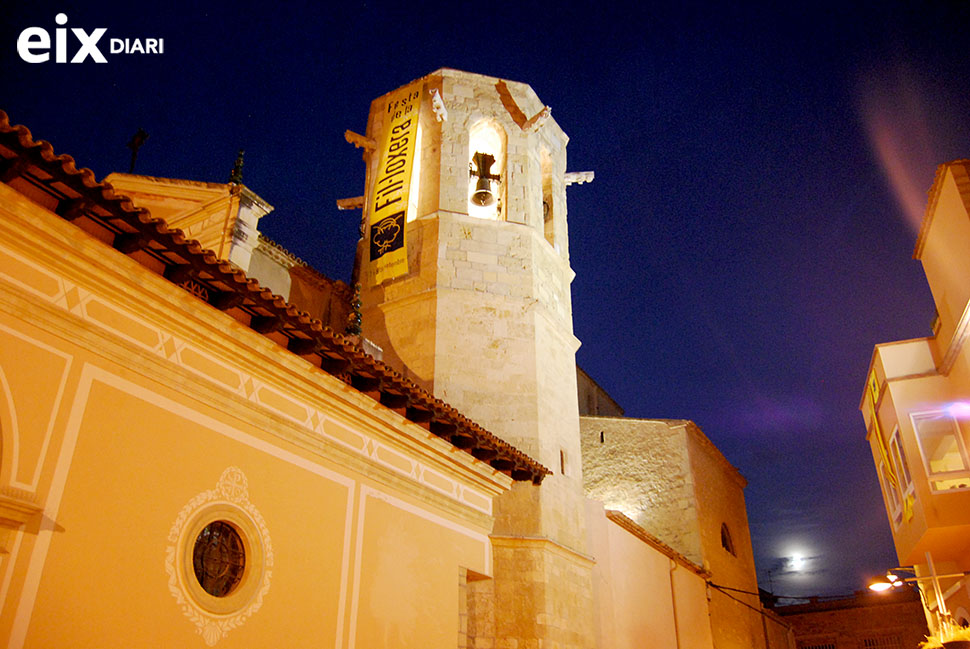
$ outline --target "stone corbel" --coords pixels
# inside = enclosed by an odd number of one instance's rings
[[[347,198],[337,199],[336,203],[338,210],[345,210],[362,209],[364,205],[364,197],[361,196]]]
[[[582,184],[594,181],[594,171],[585,171],[583,172],[568,172],[564,174],[564,180],[567,187],[574,184]]]
[[[549,118],[551,115],[551,108],[546,104],[538,113],[528,120],[521,127],[523,131],[528,131],[533,132],[539,130]]]
[[[345,139],[348,143],[353,144],[357,148],[362,148],[368,152],[376,150],[377,146],[375,140],[366,137],[350,130],[346,130],[344,135]]]

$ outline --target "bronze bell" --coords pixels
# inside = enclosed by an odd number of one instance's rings
[[[495,201],[495,197],[491,187],[491,180],[498,180],[498,177],[490,174],[490,169],[496,160],[492,155],[481,152],[476,152],[473,157],[473,162],[476,168],[471,171],[471,175],[478,176],[478,180],[476,184],[476,188],[471,197],[472,203],[479,206],[491,206]]]
[[[476,184],[476,188],[471,198],[472,203],[479,206],[491,206],[495,201],[495,197],[491,190],[489,178],[484,177],[480,177]]]

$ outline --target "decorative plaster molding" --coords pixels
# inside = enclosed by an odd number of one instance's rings
[[[202,492],[188,502],[178,514],[168,536],[169,545],[166,550],[165,570],[169,577],[168,588],[182,611],[196,627],[208,646],[213,646],[233,629],[238,627],[259,610],[269,589],[274,559],[270,537],[264,519],[256,508],[249,500],[248,481],[241,469],[231,466],[223,471],[215,489]],[[246,525],[248,534],[255,532],[258,538],[250,538],[250,544],[260,543],[261,565],[253,566],[247,565],[246,570],[260,571],[252,577],[259,580],[254,586],[252,595],[242,594],[243,601],[239,602],[239,608],[227,614],[223,612],[214,613],[201,606],[186,581],[191,578],[192,567],[184,565],[180,558],[185,552],[186,544],[194,544],[195,538],[187,538],[199,516],[214,505],[219,505],[237,508],[248,517],[253,525]],[[232,604],[232,593],[226,599]]]
[[[192,387],[185,393],[244,418],[274,436],[314,454],[338,461],[349,471],[361,473],[479,526],[491,512],[491,502],[483,507],[477,496],[495,496],[511,487],[511,478],[387,408],[280,348],[273,342],[226,319],[220,311],[195,308],[195,300],[179,287],[143,272],[121,274],[117,269],[76,261],[77,246],[74,242],[72,226],[60,221],[0,219],[0,242],[8,244],[43,239],[50,254],[42,260],[30,260],[5,245],[0,249],[24,268],[18,277],[31,277],[31,284],[0,282],[0,303],[8,312],[25,314],[25,318],[111,361],[124,364],[140,376]],[[416,457],[418,464],[404,468],[376,461],[374,453],[385,446]],[[112,316],[124,305],[124,325],[90,315],[92,305]],[[354,441],[332,433],[331,426],[345,427],[352,421]],[[427,477],[439,474],[460,488]],[[344,283],[336,282],[336,291],[350,291]],[[22,223],[31,227],[27,232],[14,227]],[[14,192],[13,202],[28,202]],[[297,266],[297,270],[315,273],[309,267]],[[0,184],[0,194],[9,190]]]
[[[12,487],[6,486],[0,489],[0,527],[16,528],[26,523],[35,515],[41,512],[42,508],[38,506],[33,495],[26,491]]]

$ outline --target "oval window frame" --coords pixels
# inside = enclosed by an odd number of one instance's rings
[[[262,585],[265,568],[265,553],[257,524],[245,511],[227,503],[213,503],[197,512],[183,529],[179,543],[179,559],[178,574],[186,591],[195,604],[206,611],[218,615],[227,615],[243,609],[253,600]],[[196,541],[204,528],[215,521],[223,521],[233,527],[242,540],[245,557],[245,564],[241,579],[228,594],[218,597],[207,592],[202,586],[195,573],[193,561]]]

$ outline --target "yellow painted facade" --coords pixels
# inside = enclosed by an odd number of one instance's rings
[[[860,406],[864,419],[900,564],[914,567],[924,592],[931,629],[937,627],[940,594],[945,603],[944,607],[956,620],[970,621],[970,579],[958,575],[970,570],[970,400],[970,356],[965,344],[970,328],[970,257],[966,253],[970,240],[970,162],[962,159],[939,166],[913,256],[922,264],[937,309],[932,336],[876,345]],[[932,570],[941,578],[939,592],[933,587]]]

